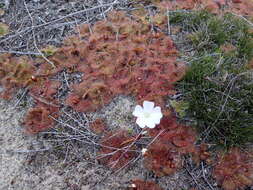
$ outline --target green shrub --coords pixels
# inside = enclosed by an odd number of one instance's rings
[[[183,32],[187,33],[185,40],[190,43],[194,51],[194,56],[187,59],[189,63],[189,68],[183,80],[180,81],[177,86],[183,94],[183,99],[189,103],[188,115],[194,120],[203,140],[215,143],[227,147],[245,144],[248,142],[253,142],[253,84],[252,71],[247,67],[249,62],[253,57],[253,36],[247,24],[242,20],[228,13],[222,17],[216,16],[203,11],[201,12],[194,12],[172,13],[172,18],[173,24],[179,24],[183,27]]]

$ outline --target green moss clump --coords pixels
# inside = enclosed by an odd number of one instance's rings
[[[179,82],[177,86],[183,94],[183,99],[189,103],[188,115],[193,119],[197,121],[196,124],[203,140],[228,147],[240,145],[253,141],[253,72],[247,66],[249,61],[253,59],[253,36],[248,25],[242,20],[228,13],[222,17],[202,11],[200,12],[180,13],[172,14],[172,18],[173,24],[179,24],[188,35],[185,38],[191,45],[194,50],[194,56],[188,59],[189,64],[189,68],[183,80]]]
[[[197,54],[203,54],[207,52],[214,52],[219,50],[220,46],[226,43],[230,43],[238,47],[238,57],[244,57],[248,59],[253,56],[253,40],[252,42],[253,33],[249,32],[250,28],[241,18],[238,18],[231,14],[226,14],[222,16],[216,16],[206,11],[202,11],[194,12],[196,11],[188,12],[172,12],[170,19],[171,24],[180,24],[180,25],[184,31],[188,31],[190,33],[188,38],[192,44],[195,49],[201,51]]]

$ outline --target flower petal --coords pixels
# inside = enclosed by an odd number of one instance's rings
[[[163,116],[162,111],[161,113],[161,108],[158,106],[154,108],[152,114],[152,118],[155,124],[159,124],[161,119]]]
[[[157,106],[153,109],[154,114],[155,113],[161,113],[161,107]]]
[[[138,127],[144,128],[146,126],[146,122],[145,121],[142,117],[138,117],[136,121],[136,123],[140,126]]]
[[[154,107],[154,103],[155,102],[145,101],[143,103],[143,108],[145,112],[152,112],[152,111]]]
[[[154,128],[155,127],[155,123],[152,121],[148,121],[150,122],[146,122],[147,127],[150,128]]]
[[[159,124],[162,117],[161,115],[157,114],[156,114],[152,116],[152,120],[155,124]]]
[[[133,115],[136,117],[141,117],[143,114],[143,108],[139,105],[137,105],[134,110]]]

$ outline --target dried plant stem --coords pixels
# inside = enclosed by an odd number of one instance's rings
[[[201,164],[202,172],[204,180],[208,185],[210,188],[210,189],[214,190],[214,189],[207,179],[205,173],[204,165],[202,161]]]
[[[167,16],[167,21],[168,35],[172,34],[171,33],[170,24],[170,20],[169,16],[170,18],[169,14],[170,16],[170,12],[167,6],[167,12],[166,10]]]
[[[35,34],[33,28],[32,31],[34,45],[37,50],[43,58],[44,59],[49,63],[51,64],[53,68],[56,68],[55,64],[45,57],[45,56],[40,50],[37,45]],[[31,20],[32,26],[34,26],[34,22],[31,14],[29,10],[25,1],[26,0],[24,0],[24,4],[28,14]]]
[[[241,15],[239,15],[235,13],[231,12],[232,15],[233,13],[233,15],[238,17],[242,19],[248,23],[251,27],[253,27],[253,23],[249,20],[243,16]]]
[[[4,39],[0,41],[0,43],[4,42],[10,39],[20,35],[28,31],[34,30],[38,28],[50,25],[70,17],[87,12],[102,8],[103,7],[110,7],[114,5],[119,4],[119,3],[117,0],[111,3],[100,5],[90,8],[74,12],[71,13],[67,15],[57,19],[53,20],[52,21],[37,25],[34,25],[29,28],[27,28],[15,34]],[[27,10],[27,5],[25,1],[24,2]],[[111,9],[109,9],[105,11],[107,11],[107,12]]]
[[[27,52],[16,51],[8,50],[9,51],[4,50],[0,50],[0,53],[8,53],[22,55],[33,55],[37,56],[42,54],[35,52],[29,52],[31,51]]]

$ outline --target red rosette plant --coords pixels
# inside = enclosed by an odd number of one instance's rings
[[[24,126],[27,133],[32,134],[36,134],[40,132],[45,131],[53,127],[55,123],[54,117],[55,118],[57,118],[59,109],[58,107],[49,106],[45,104],[41,103],[40,103],[35,107],[30,109],[26,115],[24,121]]]
[[[104,133],[106,131],[106,127],[105,122],[101,119],[99,118],[90,123],[90,128],[94,133],[99,134],[99,135]]]
[[[222,186],[225,190],[234,190],[244,188],[248,186],[252,186],[253,184],[253,154],[249,152],[244,152],[240,150],[238,149],[240,148],[232,148],[229,152],[224,155],[220,155],[219,154],[217,163],[214,168],[213,173],[213,177],[217,180],[218,184]]]
[[[57,91],[61,84],[59,81],[46,79],[45,80],[41,82],[40,81],[38,85],[33,85],[35,86],[31,87],[29,92],[34,98],[34,96],[38,98],[42,98],[47,101],[55,101],[54,95],[58,92]]]
[[[167,142],[171,143],[172,144],[177,148],[179,152],[185,154],[189,153],[193,153],[196,151],[195,146],[196,138],[196,134],[195,130],[191,127],[180,124],[176,121],[176,117],[172,115],[168,116],[166,116],[162,118],[160,124],[158,125],[153,129],[148,129],[148,132],[151,137],[156,138],[160,141]]]
[[[128,165],[131,161],[133,159],[137,156],[136,147],[134,144],[135,137],[129,135],[128,131],[122,130],[118,130],[105,135],[100,141],[99,143],[101,146],[101,148],[97,155],[98,155],[97,158],[99,162],[114,170],[117,170],[123,168]]]
[[[192,158],[194,162],[195,162],[198,166],[201,161],[204,161],[208,164],[210,164],[214,161],[211,158],[211,153],[212,152],[208,151],[208,147],[207,144],[203,144],[205,143],[201,144],[197,146],[196,147],[196,151],[193,153]]]
[[[4,86],[4,90],[1,94],[1,98],[8,99],[12,98],[13,93],[17,91],[17,89],[26,87],[29,85],[33,84],[34,82],[32,78],[35,72],[35,68],[29,58],[25,56],[21,57],[16,57],[12,56],[9,54],[4,54],[0,56],[0,85]]]
[[[113,95],[109,89],[108,89],[106,84],[102,81],[101,81],[94,79],[92,80],[88,80],[81,83],[72,85],[73,91],[68,97],[66,101],[66,104],[70,106],[75,109],[75,110],[80,112],[87,111],[94,111],[99,107],[101,107],[109,102]]]
[[[176,147],[171,144],[172,143],[161,141],[155,141],[154,143],[150,145],[144,155],[144,164],[146,168],[154,172],[156,176],[162,176],[174,174],[178,169],[182,168],[182,160],[181,155],[178,151]]]
[[[55,119],[58,117],[58,113],[60,109],[60,107],[59,103],[54,97],[54,96],[57,92],[57,91],[60,86],[60,82],[47,79],[48,80],[40,81],[39,84],[41,85],[37,85],[30,88],[30,94],[34,99],[36,103],[35,107],[28,110],[28,112],[25,117],[24,124],[26,131],[27,132],[31,134],[36,134],[43,131],[47,130],[53,127],[55,123]]]
[[[164,96],[175,93],[173,83],[181,79],[185,72],[185,64],[177,61],[177,51],[171,39],[165,34],[161,32],[151,33],[149,26],[151,24],[144,24],[133,18],[128,17],[125,13],[119,11],[115,11],[108,14],[108,19],[94,24],[94,26],[85,25],[79,26],[80,35],[73,35],[66,40],[64,45],[48,58],[59,67],[66,68],[70,71],[74,71],[83,72],[82,82],[71,86],[72,91],[66,99],[67,104],[77,111],[84,112],[94,111],[102,106],[107,104],[112,98],[120,94],[133,95],[140,103],[144,100],[151,100],[164,107]]]

